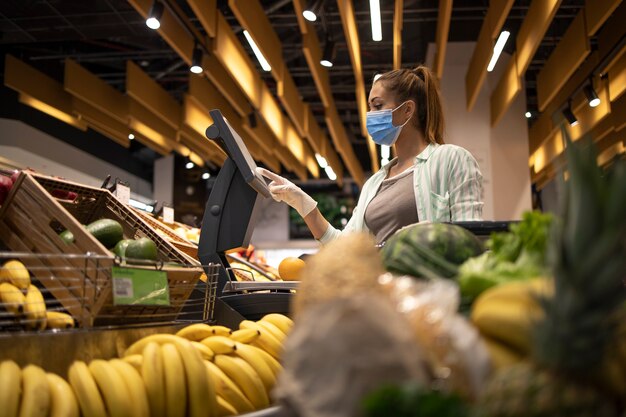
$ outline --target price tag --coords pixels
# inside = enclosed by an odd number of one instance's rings
[[[170,306],[169,288],[166,272],[146,269],[140,269],[120,267],[112,267],[113,289],[113,301],[114,305],[151,305]]]
[[[163,220],[165,223],[172,224],[174,223],[174,209],[171,207],[164,206],[163,209]]]
[[[115,187],[115,194],[119,201],[126,205],[130,204],[129,203],[130,197],[130,188],[120,183],[117,183]]]

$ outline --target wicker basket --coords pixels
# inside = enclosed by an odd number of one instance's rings
[[[20,252],[55,254],[88,254],[99,255],[94,259],[79,260],[68,258],[25,259],[27,268],[32,263],[35,274],[46,287],[82,325],[130,323],[153,321],[161,321],[163,316],[171,317],[181,310],[203,271],[198,263],[190,265],[191,260],[158,234],[131,209],[121,203],[108,191],[52,178],[23,172],[15,183],[7,200],[0,210],[0,238],[9,249]],[[170,290],[171,305],[166,307],[114,306],[112,300],[111,268],[115,263],[111,252],[81,226],[102,218],[114,219],[122,225],[125,238],[131,239],[145,237],[152,239],[157,246],[159,264],[167,273]],[[75,274],[66,274],[64,270],[70,271],[81,267],[86,271],[82,285],[76,285]],[[50,193],[59,195],[59,191],[68,191],[78,194],[73,201],[55,199]],[[66,229],[73,233],[75,242],[67,244],[57,234]],[[165,262],[178,263],[181,267],[164,265]],[[154,268],[154,266],[136,267],[139,268]]]
[[[137,209],[135,213],[154,229],[159,230],[170,243],[178,249],[194,259],[197,259],[198,255],[198,247],[194,244],[178,235],[169,227],[148,213]]]

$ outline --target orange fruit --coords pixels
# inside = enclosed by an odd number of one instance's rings
[[[306,263],[301,259],[294,257],[288,257],[283,259],[279,265],[278,270],[281,279],[287,281],[295,281],[300,280],[301,273]]]

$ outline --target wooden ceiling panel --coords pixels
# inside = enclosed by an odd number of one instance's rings
[[[585,0],[585,6],[584,10],[586,23],[586,34],[590,37],[595,35],[596,33],[604,23],[611,15],[623,0]]]
[[[445,55],[448,37],[450,25],[450,21],[452,10],[452,0],[440,0],[439,5],[437,27],[435,38],[436,48],[433,69],[438,78],[442,79],[445,57]]]
[[[494,126],[504,114],[517,95],[522,89],[521,81],[518,72],[516,64],[518,62],[516,53],[514,53],[509,62],[496,87],[493,91],[490,100],[491,125]]]
[[[187,2],[207,33],[208,36],[213,37],[217,36],[217,0],[187,0]]]
[[[516,40],[517,51],[516,52],[519,75],[522,76],[526,71],[537,49],[556,13],[562,0],[533,0],[530,6],[519,30]]]
[[[395,0],[394,10],[393,31],[393,69],[400,69],[402,65],[402,34],[403,22],[404,0]]]

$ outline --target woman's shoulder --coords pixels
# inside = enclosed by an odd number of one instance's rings
[[[441,144],[435,149],[435,153],[441,156],[450,155],[467,156],[471,156],[471,153],[466,149],[460,146],[452,144]]]

